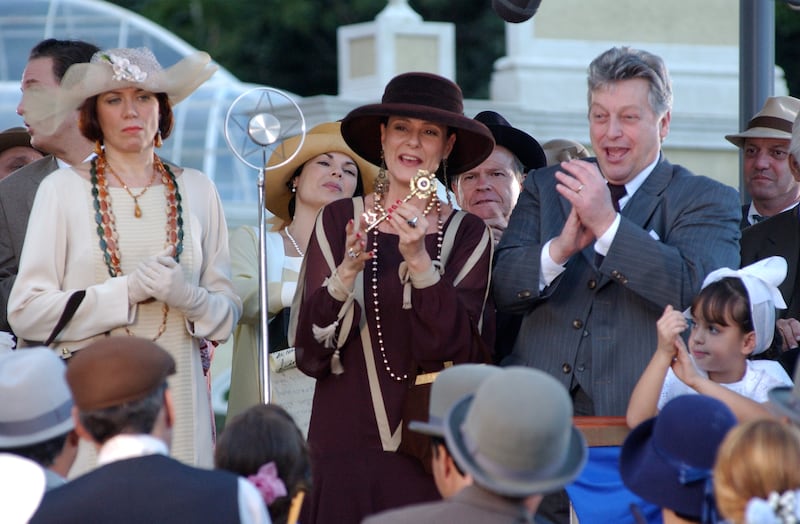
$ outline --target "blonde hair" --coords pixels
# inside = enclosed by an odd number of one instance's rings
[[[755,496],[766,500],[771,492],[783,493],[800,487],[800,429],[773,419],[761,419],[742,424],[732,429],[723,441],[719,449],[713,475],[715,497],[720,514],[734,524],[744,523],[744,514],[748,501]]]

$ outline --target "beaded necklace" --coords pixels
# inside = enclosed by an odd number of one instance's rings
[[[287,237],[288,238],[298,254],[302,257],[304,256],[304,253],[299,246],[298,242],[296,240],[291,234],[289,230],[289,226],[283,229]]]
[[[99,243],[110,277],[123,276],[120,263],[121,257],[119,249],[119,241],[110,193],[105,175],[105,171],[108,164],[103,150],[92,160],[90,171],[91,191],[95,213],[96,231],[99,238]],[[154,169],[160,173],[166,199],[166,243],[175,246],[174,260],[178,262],[183,249],[183,241],[184,237],[181,198],[174,173],[154,153]],[[165,302],[162,307],[162,321],[157,333],[152,340],[156,340],[165,332],[169,308]],[[135,336],[126,325],[125,330],[129,336]]]
[[[375,227],[373,231],[372,260],[372,274],[371,283],[376,332],[380,352],[384,367],[389,376],[396,381],[401,382],[408,379],[408,373],[400,375],[394,372],[389,364],[384,345],[379,304],[378,267],[378,240],[379,228]],[[423,213],[426,217],[435,205],[437,214],[437,255],[436,260],[441,262],[441,253],[443,242],[443,222],[441,210],[441,202],[434,193],[428,202]],[[380,201],[383,195],[376,193],[374,197],[373,205],[373,209],[377,216],[381,216],[385,211]]]

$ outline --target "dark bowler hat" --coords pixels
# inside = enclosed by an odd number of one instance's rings
[[[447,169],[449,174],[459,174],[481,164],[491,153],[495,144],[490,131],[481,123],[466,117],[463,113],[463,95],[459,86],[446,78],[430,73],[412,72],[395,76],[386,86],[381,103],[362,106],[351,111],[342,121],[341,132],[348,145],[358,154],[371,163],[379,165],[381,160],[380,124],[391,116],[415,118],[447,126],[457,137],[452,151],[447,160]]]
[[[144,398],[163,384],[168,376],[175,373],[175,361],[166,351],[152,341],[136,337],[115,336],[103,338],[90,344],[73,355],[66,370],[66,380],[72,392],[74,403],[82,412],[117,406]]]
[[[546,166],[547,162],[546,154],[538,141],[522,130],[515,128],[501,115],[493,111],[484,111],[475,116],[475,120],[487,126],[493,135],[496,145],[502,146],[510,150],[524,166],[526,171]]]

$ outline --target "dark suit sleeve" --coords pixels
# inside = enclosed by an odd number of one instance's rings
[[[18,268],[17,258],[13,250],[11,234],[9,227],[9,222],[3,200],[4,199],[0,198],[0,330],[5,331],[11,331],[7,318],[7,314],[8,298],[14,283]]]
[[[682,309],[688,307],[708,273],[720,267],[739,268],[740,206],[737,192],[732,188],[707,178],[689,174],[683,170],[670,184],[644,227],[629,220],[623,214],[619,229],[600,268],[602,272],[637,294],[661,308],[669,304]]]

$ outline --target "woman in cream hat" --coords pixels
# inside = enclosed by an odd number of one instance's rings
[[[300,151],[288,163],[266,171],[265,188],[265,206],[274,216],[275,226],[265,239],[268,261],[267,267],[270,326],[269,333],[270,352],[287,348],[288,313],[297,283],[300,268],[317,214],[323,206],[338,199],[359,196],[372,191],[377,168],[354,153],[342,138],[339,121],[320,124],[308,131]],[[258,282],[258,228],[243,226],[232,233],[230,245],[234,286],[243,303],[243,314],[235,333],[230,394],[228,398],[228,418],[260,402],[258,381],[257,328],[259,321]],[[307,431],[309,406],[306,410],[292,412],[293,416],[303,430]],[[286,139],[284,149],[295,150],[300,136]],[[276,152],[269,160],[268,165],[278,165],[282,159]],[[311,380],[304,376],[297,378]]]
[[[407,445],[414,440],[404,435],[404,407],[410,410],[420,407],[405,400],[416,398],[417,375],[439,371],[448,363],[489,361],[494,328],[482,322],[488,289],[492,247],[489,233],[481,218],[457,211],[436,196],[434,172],[443,184],[449,174],[460,173],[483,162],[495,145],[487,126],[464,116],[461,89],[448,79],[428,73],[407,73],[394,77],[387,85],[381,102],[356,108],[342,120],[342,136],[357,154],[381,166],[374,191],[365,196],[335,202],[322,209],[312,234],[292,309],[289,339],[296,345],[298,369],[317,379],[308,438],[312,456],[313,486],[304,522],[360,522],[366,515],[389,508],[439,498],[433,479]]]
[[[9,320],[16,334],[27,341],[46,340],[77,290],[86,294],[52,345],[65,359],[97,337],[134,335],[154,340],[174,357],[179,372],[169,380],[177,415],[171,454],[184,462],[212,468],[213,423],[200,348],[202,340],[223,341],[231,335],[242,309],[231,282],[226,221],[215,185],[201,172],[164,163],[155,152],[173,128],[172,106],[184,99],[217,70],[206,53],[198,52],[164,70],[147,48],[101,50],[87,63],[73,65],[66,72],[58,90],[26,89],[24,119],[57,127],[66,116],[79,109],[81,133],[96,144],[96,156],[86,163],[55,171],[41,184],[35,198],[15,286],[9,298]],[[79,459],[79,470],[91,465]]]

